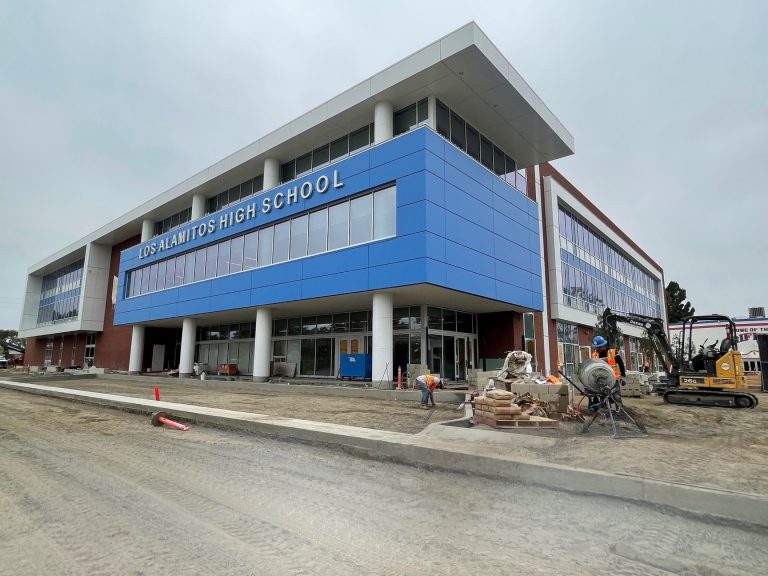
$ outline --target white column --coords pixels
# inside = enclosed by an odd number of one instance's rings
[[[191,216],[191,220],[193,221],[203,217],[205,215],[206,209],[207,197],[203,194],[194,194],[192,199]]]
[[[375,104],[374,117],[374,143],[379,143],[387,140],[393,138],[393,105],[389,102],[378,102]]]
[[[264,165],[263,190],[268,190],[279,185],[280,175],[280,163],[278,159],[274,158],[265,158]]]
[[[145,340],[145,326],[137,324],[132,326],[132,332],[129,361],[129,374],[133,375],[140,374],[143,360],[143,352]]]
[[[196,343],[196,335],[197,321],[193,318],[183,318],[181,346],[180,354],[179,377],[188,377],[192,375],[193,371],[195,343]]]
[[[436,119],[437,103],[435,95],[428,95],[428,116],[427,125],[431,128],[436,131]]]
[[[393,358],[393,295],[388,293],[373,293],[372,338],[372,383],[381,383],[383,388],[391,385],[393,378],[392,362]]]
[[[142,223],[141,240],[142,243],[147,241],[154,237],[154,231],[155,221],[148,219],[144,219]]]
[[[257,382],[266,382],[270,375],[271,342],[272,328],[272,310],[268,308],[258,308],[256,312],[254,352],[253,357],[253,380]]]

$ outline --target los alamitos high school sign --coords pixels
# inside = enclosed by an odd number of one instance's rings
[[[153,241],[146,243],[139,248],[139,258],[142,259],[155,254],[175,247],[234,225],[256,218],[259,208],[259,201],[253,201],[245,206],[222,213],[218,218],[211,218],[188,227],[158,241]],[[339,177],[338,170],[334,170],[330,178],[326,175],[318,176],[315,181],[307,180],[291,187],[284,191],[279,191],[260,199],[260,210],[264,214],[298,203],[300,198],[305,200],[310,198],[314,193],[324,194],[330,189],[337,189],[343,187],[343,183]]]

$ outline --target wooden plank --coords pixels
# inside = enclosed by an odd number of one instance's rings
[[[532,416],[530,420],[496,420],[482,414],[475,413],[474,419],[476,424],[483,424],[491,426],[495,428],[559,428],[559,421],[542,417]]]

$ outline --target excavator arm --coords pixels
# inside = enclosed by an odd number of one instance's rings
[[[25,347],[18,345],[6,340],[0,340],[0,348],[3,348],[16,351],[21,353],[25,353]]]
[[[670,344],[665,331],[663,322],[661,319],[643,315],[621,312],[614,312],[610,308],[606,308],[603,314],[603,318],[606,323],[616,330],[616,323],[621,322],[635,326],[644,329],[647,334],[656,354],[662,361],[665,371],[670,378],[677,379],[679,375],[679,363]]]

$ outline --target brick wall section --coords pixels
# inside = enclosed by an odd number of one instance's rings
[[[506,310],[505,312],[478,314],[478,336],[479,358],[504,358],[507,351],[520,349],[522,343],[520,339],[522,332],[522,314]]]
[[[24,366],[42,366],[44,359],[45,339],[33,338],[27,338],[25,345],[26,349],[24,359]]]
[[[85,344],[86,338],[85,334],[76,334],[76,342],[75,361],[76,365],[84,366],[85,348]]]
[[[97,335],[94,362],[94,366],[101,368],[107,368],[115,370],[128,370],[132,330],[131,326],[113,326],[114,312],[112,301],[112,286],[119,267],[120,252],[139,243],[141,237],[137,236],[116,245],[112,249],[108,285],[107,289],[103,331]],[[85,339],[83,335],[83,351],[85,344]]]

